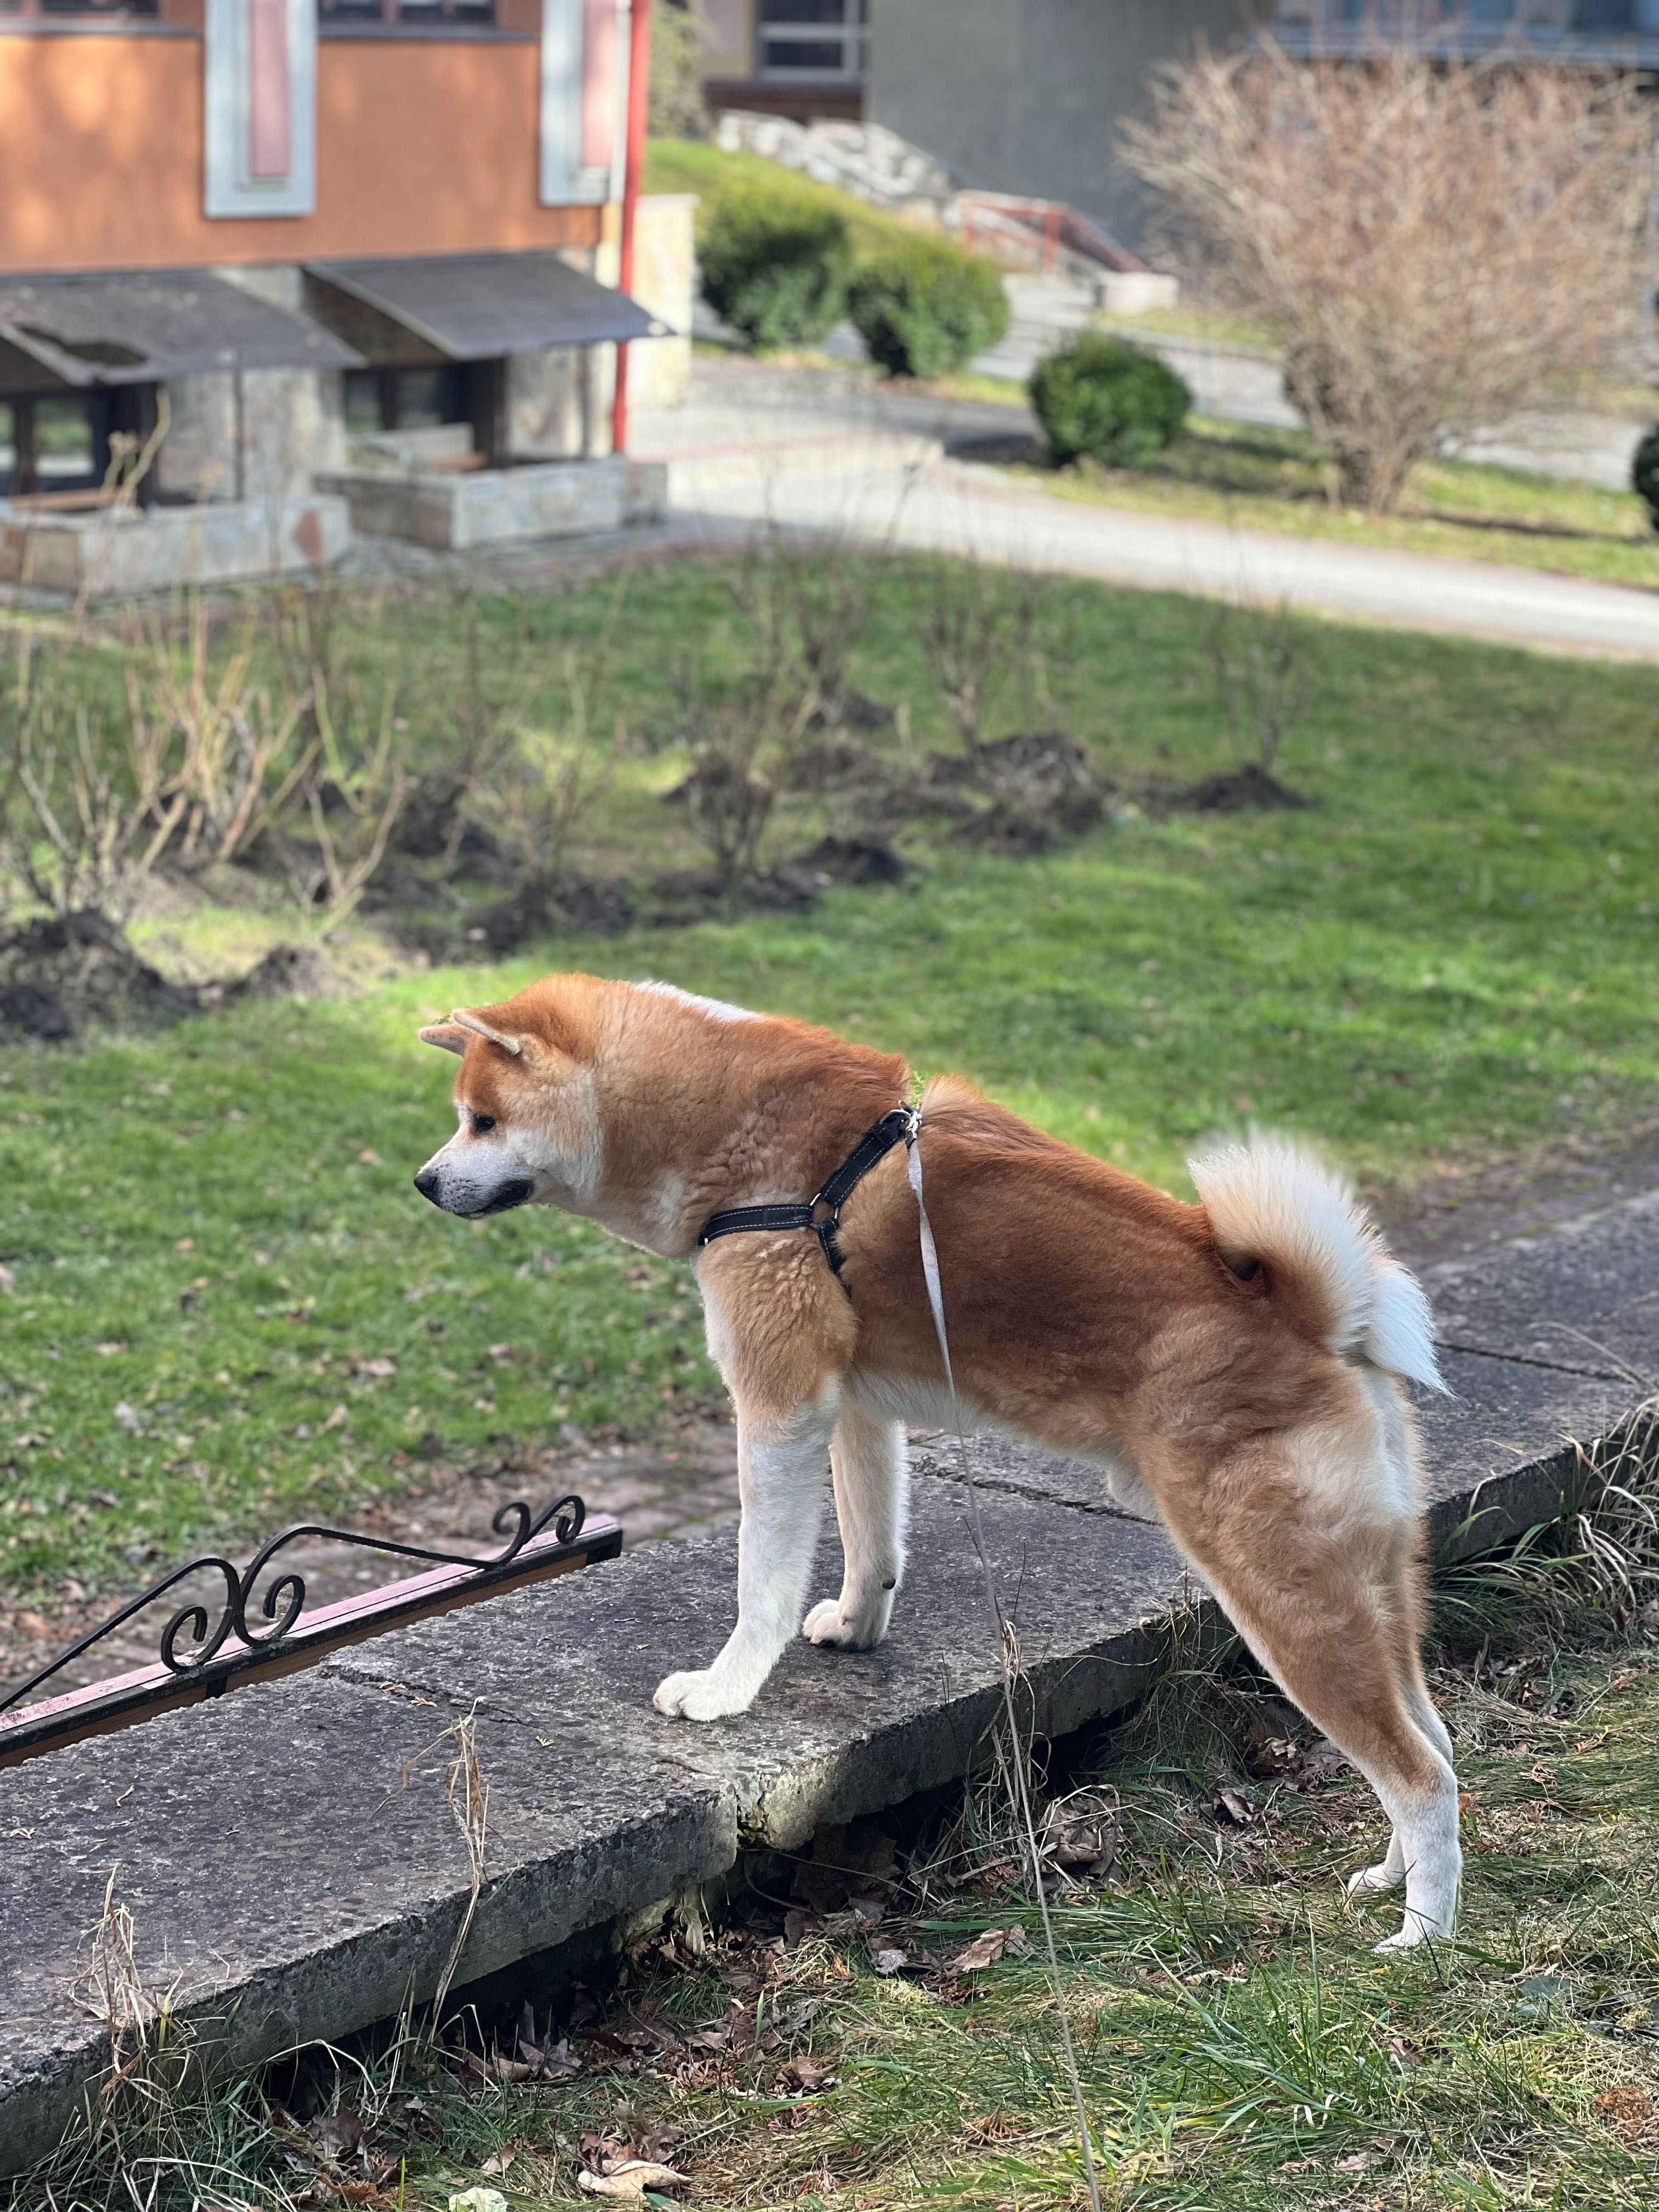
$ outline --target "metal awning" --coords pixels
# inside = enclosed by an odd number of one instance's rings
[[[442,356],[456,362],[478,361],[556,346],[576,347],[671,335],[670,329],[624,294],[574,270],[553,253],[528,252],[307,264],[308,308],[320,319],[330,322],[329,289],[391,321]],[[346,307],[343,325],[360,338],[364,325]]]
[[[0,339],[70,386],[126,386],[236,369],[359,367],[363,357],[331,332],[205,270],[183,270],[0,277]]]

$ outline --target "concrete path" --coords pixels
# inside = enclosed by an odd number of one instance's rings
[[[887,396],[863,379],[790,373],[734,362],[702,372],[685,407],[640,416],[633,444],[639,455],[667,462],[674,523],[725,538],[735,529],[773,525],[848,532],[903,546],[1262,605],[1279,604],[1348,620],[1460,635],[1592,657],[1659,659],[1659,594],[1515,568],[1228,529],[1212,523],[1146,514],[1027,489],[995,469],[957,456],[977,437],[1008,429],[1010,410]]]
[[[107,2061],[107,2035],[88,2006],[84,1973],[110,1875],[134,1918],[139,1978],[239,2064],[362,2027],[433,1991],[472,1902],[466,1850],[445,1794],[455,1723],[471,1714],[490,1800],[486,1872],[459,1964],[461,1983],[534,1959],[544,1984],[701,1884],[720,1881],[750,1848],[798,1848],[820,1825],[888,1808],[975,1767],[998,1700],[998,1660],[954,1456],[934,1443],[919,1451],[911,1568],[892,1638],[878,1652],[847,1657],[794,1644],[750,1715],[703,1729],[659,1719],[648,1699],[662,1673],[713,1654],[731,1621],[736,1569],[732,1534],[648,1546],[611,1564],[386,1635],[311,1669],[0,1772],[0,2172],[42,2153]],[[1659,1191],[1430,1273],[1455,1398],[1425,1403],[1434,1544],[1455,1558],[1554,1516],[1581,1464],[1566,1443],[1619,1431],[1659,1367]],[[1014,1618],[1040,1729],[1058,1736],[1133,1703],[1158,1663],[1170,1608],[1192,1590],[1162,1532],[1111,1512],[1095,1474],[1074,1462],[984,1443],[975,1455],[1002,1599]],[[839,1581],[837,1547],[825,1540],[816,1585]]]

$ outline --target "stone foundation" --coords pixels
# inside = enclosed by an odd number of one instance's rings
[[[666,471],[663,464],[609,457],[598,459],[541,463],[515,468],[447,474],[433,471],[398,477],[374,471],[320,477],[319,488],[349,502],[352,527],[366,535],[402,538],[441,550],[467,550],[499,543],[607,532],[661,519],[666,504]]]
[[[0,583],[64,593],[118,596],[178,587],[264,580],[325,566],[340,559],[350,539],[350,510],[343,497],[313,496],[270,500],[221,501],[189,506],[105,509],[77,514],[43,512],[0,501]]]

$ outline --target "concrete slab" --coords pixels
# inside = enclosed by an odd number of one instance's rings
[[[495,1605],[486,1644],[459,1613],[423,1632],[388,1635],[329,1662],[329,1673],[381,1690],[392,1682],[453,1707],[512,1712],[562,1758],[603,1732],[608,1758],[623,1762],[646,1784],[703,1781],[732,1802],[746,1838],[788,1849],[823,1824],[886,1806],[961,1774],[999,1693],[1000,1671],[963,1494],[957,1485],[918,1485],[905,1600],[887,1643],[872,1653],[840,1655],[799,1643],[789,1650],[749,1715],[695,1729],[664,1721],[650,1708],[650,1693],[665,1673],[708,1662],[724,1641],[735,1615],[735,1549],[730,1534],[641,1554],[570,1579],[569,1603]],[[1162,1531],[1124,1520],[1103,1525],[1043,1498],[986,1499],[988,1543],[1045,1728],[1061,1733],[1133,1698],[1150,1648],[1142,1633],[1160,1620],[1183,1578],[1177,1557]],[[830,1595],[840,1585],[839,1546],[825,1535],[815,1588]]]
[[[104,2041],[97,2023],[75,1999],[107,1880],[134,1916],[140,1978],[238,2065],[394,2014],[411,1991],[429,1995],[454,1942],[471,1892],[466,1850],[445,1793],[457,1710],[317,1671],[71,1749],[9,1771],[0,1800],[0,2171],[54,2139]],[[489,1710],[477,1719],[478,1763],[489,1783],[489,1870],[465,1954],[467,1977],[487,1972],[732,1864],[737,1837],[732,1804],[714,1784],[665,1770],[660,1787],[611,1740],[570,1729],[554,1754],[520,1720]]]
[[[1607,1376],[1649,1391],[1659,1390],[1659,1190],[1509,1243],[1474,1259],[1435,1268],[1430,1278],[1440,1335],[1449,1344],[1582,1374]]]
[[[44,513],[0,501],[0,582],[44,592],[116,596],[309,572],[337,562],[350,540],[350,516],[344,499],[319,495],[302,498],[209,501],[176,507],[116,507],[85,514]]]
[[[501,544],[611,531],[659,520],[666,505],[667,472],[659,462],[607,457],[447,474],[415,469],[404,475],[378,471],[319,476],[319,484],[349,502],[353,528],[366,534],[407,539],[435,550],[465,551]]]
[[[750,1715],[702,1729],[661,1720],[648,1700],[662,1674],[713,1656],[733,1617],[736,1565],[732,1532],[673,1547],[657,1545],[585,1573],[390,1635],[304,1673],[0,1773],[0,2172],[47,2149],[102,2061],[102,2034],[75,1990],[110,1873],[135,1917],[141,1974],[244,2065],[305,2039],[342,2035],[433,1990],[471,1896],[465,1851],[444,1794],[447,1727],[471,1712],[490,1797],[487,1871],[459,1975],[471,1980],[664,1903],[677,1889],[719,1877],[752,1844],[792,1849],[823,1823],[881,1808],[970,1771],[999,1699],[999,1668],[961,1482],[942,1438],[919,1451],[911,1573],[890,1643],[872,1655],[793,1647]],[[1494,1347],[1448,1352],[1453,1398],[1425,1402],[1435,1534],[1455,1556],[1552,1516],[1578,1464],[1566,1440],[1589,1440],[1622,1421],[1640,1394],[1622,1372],[1543,1364],[1525,1349],[1545,1322],[1632,1346],[1659,1284],[1659,1201],[1640,1200],[1429,1274],[1442,1310]],[[1089,1470],[988,1440],[975,1447],[988,1536],[1043,1731],[1059,1735],[1132,1703],[1158,1658],[1170,1606],[1192,1589],[1162,1532],[1115,1513]],[[816,1587],[837,1585],[838,1547],[825,1536]]]

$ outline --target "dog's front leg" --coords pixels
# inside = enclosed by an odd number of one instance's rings
[[[707,1721],[746,1711],[799,1626],[822,1517],[829,1445],[839,1412],[840,1389],[832,1383],[785,1419],[759,1420],[738,1404],[741,1520],[738,1547],[738,1618],[734,1632],[709,1668],[672,1674],[659,1686],[653,1702],[665,1715]]]
[[[846,1399],[830,1447],[835,1497],[844,1560],[843,1584],[838,1599],[826,1599],[812,1607],[801,1627],[808,1641],[847,1649],[867,1649],[879,1643],[886,1634],[903,1567],[908,1499],[908,1448],[903,1424],[875,1417]]]

